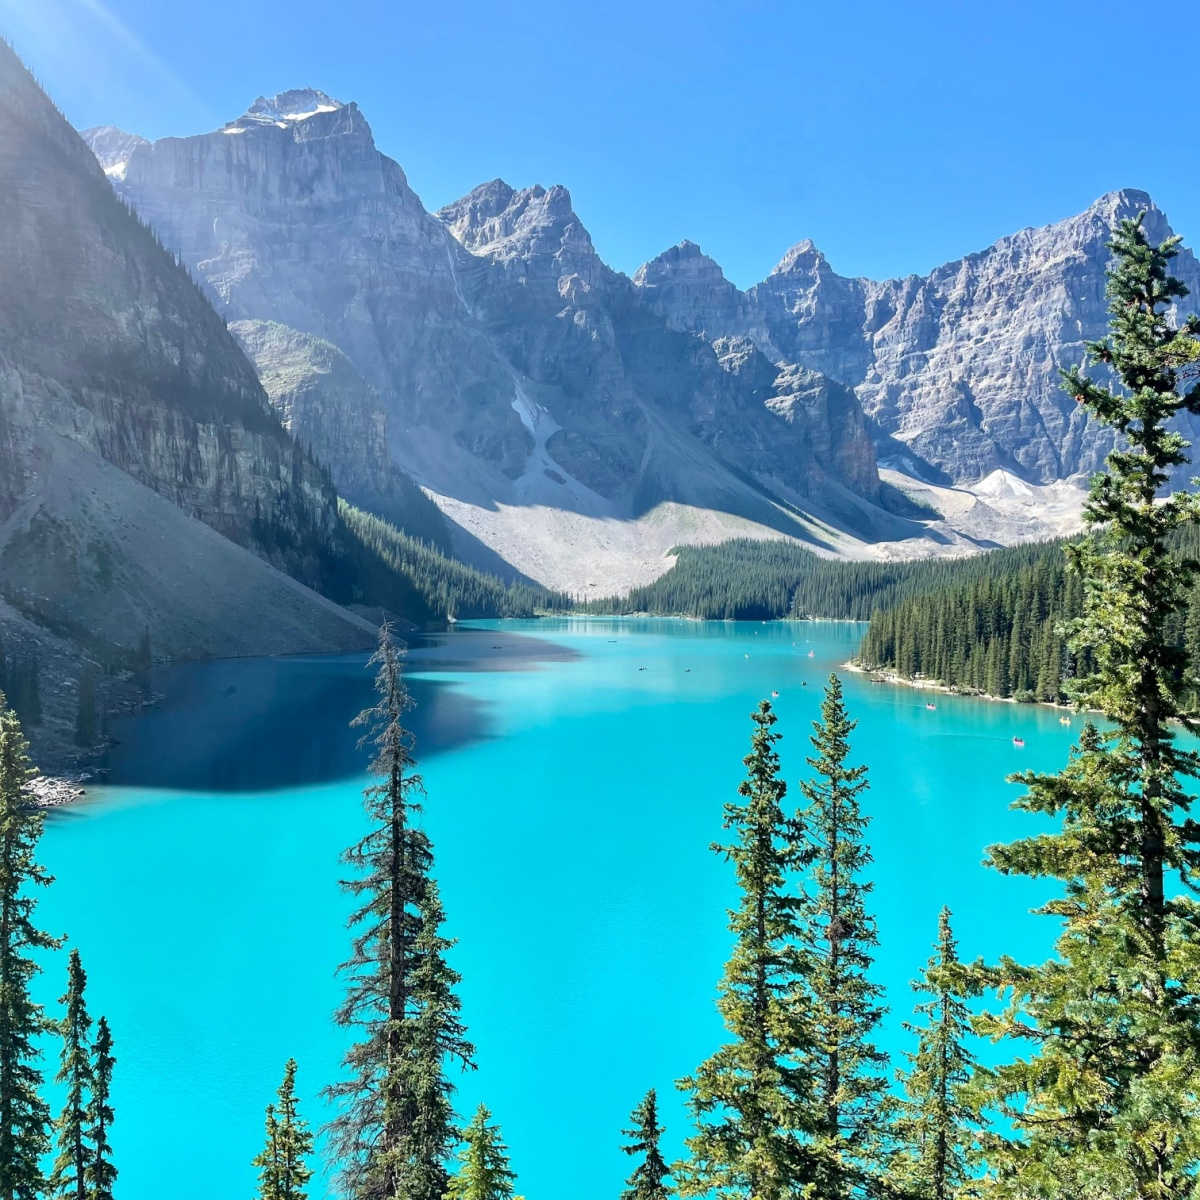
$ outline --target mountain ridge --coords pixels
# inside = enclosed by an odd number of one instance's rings
[[[846,541],[868,554],[872,540],[922,538],[923,528],[883,507],[871,441],[854,397],[839,385],[800,388],[751,346],[731,355],[673,332],[644,303],[631,281],[602,262],[564,187],[515,189],[502,180],[489,181],[434,215],[425,211],[398,164],[380,152],[353,103],[285,121],[235,122],[211,133],[144,144],[124,145],[108,133],[106,164],[123,195],[195,272],[230,322],[269,322],[333,344],[376,393],[392,463],[435,501],[450,524],[450,545],[466,559],[491,549],[524,574],[556,589],[602,589],[660,573],[669,547],[691,535],[706,540],[743,533],[808,538],[833,553]],[[387,510],[387,497],[359,493],[355,501],[403,524],[406,514]],[[346,479],[315,427],[296,431]],[[268,118],[313,101],[272,99],[260,106]],[[594,548],[596,565],[576,569],[568,551]],[[264,379],[277,374],[268,361],[257,363]]]
[[[1113,444],[1108,432],[1088,423],[1058,390],[1057,371],[1105,328],[1104,243],[1115,220],[1145,206],[1154,233],[1168,227],[1146,192],[1111,191],[1068,219],[1019,231],[925,274],[880,281],[840,276],[810,238],[792,244],[766,278],[743,292],[696,243],[684,239],[626,276],[605,264],[563,185],[516,187],[497,177],[432,213],[425,211],[398,163],[379,151],[358,108],[308,88],[258,101],[255,122],[182,139],[96,143],[123,194],[198,273],[229,320],[272,322],[330,342],[375,391],[374,413],[405,494],[430,497],[448,524],[448,545],[470,562],[490,551],[546,586],[594,595],[604,571],[626,587],[662,572],[667,543],[742,535],[799,538],[825,553],[863,557],[909,557],[1066,532],[1081,501],[1083,479]],[[329,264],[344,300],[301,311],[296,302],[319,274],[311,267],[286,280],[272,255],[318,254],[316,227],[354,225],[359,200],[350,179],[394,180],[373,193],[375,210],[357,237],[344,237],[343,263],[381,245],[377,279]],[[257,210],[241,177],[265,178],[294,197],[295,229]],[[335,462],[338,486],[362,474],[314,427],[317,452]],[[352,498],[402,524],[408,518],[377,491]],[[398,204],[410,226],[406,240],[394,237]],[[1188,253],[1181,263],[1200,288],[1200,268]],[[594,551],[594,565],[577,571],[571,560]],[[277,375],[269,361],[257,362],[263,379]]]

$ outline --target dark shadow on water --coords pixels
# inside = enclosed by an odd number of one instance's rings
[[[357,746],[362,731],[348,726],[352,718],[375,699],[366,654],[224,660],[176,666],[156,671],[152,687],[163,699],[154,709],[113,723],[116,743],[105,758],[106,783],[122,786],[213,792],[254,792],[332,782],[364,775],[369,753]],[[574,650],[539,638],[504,632],[471,629],[414,638],[408,654],[408,685],[415,704],[407,722],[415,734],[417,761],[491,736],[492,720],[486,704],[472,698],[452,681],[424,678],[422,674],[537,669],[542,663],[567,661],[579,657]]]

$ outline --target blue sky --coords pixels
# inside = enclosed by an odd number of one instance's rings
[[[1161,57],[1135,45],[1148,27],[1108,0],[1052,0],[979,5],[945,0],[708,3],[611,0],[583,5],[531,0],[512,6],[468,0],[413,5],[392,0],[205,0],[0,0],[0,26],[76,126],[111,123],[151,137],[202,132],[240,114],[257,95],[310,85],[361,104],[381,149],[399,161],[428,207],[436,208],[487,179],[566,185],[602,256],[625,272],[684,237],[697,241],[743,287],[764,276],[792,243],[810,236],[842,273],[886,276],[925,271],[1019,228],[1065,217],[1117,186],[1146,188],[1192,245],[1200,240],[1200,166],[1186,112],[1200,68],[1183,32]],[[1148,113],[1142,97],[1160,66],[1175,71],[1176,84]],[[1127,101],[1118,101],[1120,71],[1137,65]]]

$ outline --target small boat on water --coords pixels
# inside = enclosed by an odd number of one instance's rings
[[[1068,716],[1064,716],[1059,718],[1060,725],[1068,726],[1072,724],[1072,719]]]
[[[936,703],[926,703],[925,708],[930,711],[936,711]]]
[[[1013,737],[1012,742],[1013,746],[1019,748],[1023,748],[1025,745],[1025,740],[1020,737]]]
[[[780,694],[778,690],[772,690],[771,694],[772,698],[778,698],[779,694]]]
[[[807,657],[811,658],[815,657],[815,651],[811,649],[808,653]]]

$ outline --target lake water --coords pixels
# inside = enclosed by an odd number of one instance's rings
[[[488,622],[432,639],[409,656],[426,805],[467,1023],[478,1051],[478,1070],[460,1079],[460,1112],[485,1099],[504,1128],[522,1192],[532,1200],[613,1200],[632,1164],[618,1149],[627,1114],[649,1086],[658,1087],[674,1155],[687,1123],[673,1084],[720,1043],[713,993],[729,946],[724,913],[732,898],[731,869],[707,848],[721,836],[721,809],[742,776],[753,706],[776,689],[783,764],[794,801],[825,676],[853,653],[863,627],[830,623],[735,624],[640,620]],[[40,902],[42,926],[68,932],[88,968],[91,1013],[108,1015],[116,1039],[115,1130],[120,1200],[248,1200],[264,1114],[289,1055],[298,1058],[304,1113],[316,1125],[327,1115],[317,1093],[336,1074],[344,1040],[328,1021],[342,991],[333,971],[347,949],[339,851],[362,831],[363,758],[346,723],[372,696],[363,656],[229,661],[162,672],[163,706],[120,725],[110,780],[85,806],[50,817],[42,857],[58,880]],[[899,1026],[912,1007],[908,983],[928,957],[940,905],[950,904],[964,955],[1039,954],[1050,948],[1049,921],[1026,915],[1042,889],[981,868],[984,846],[1031,831],[1032,821],[1007,809],[1018,790],[1004,776],[1019,767],[1057,768],[1073,736],[1054,710],[939,696],[929,712],[926,694],[844,675],[856,760],[870,763],[874,898],[881,942],[876,971],[892,1006],[881,1041],[897,1056],[910,1042]],[[63,991],[65,956],[38,984],[47,1001]]]

